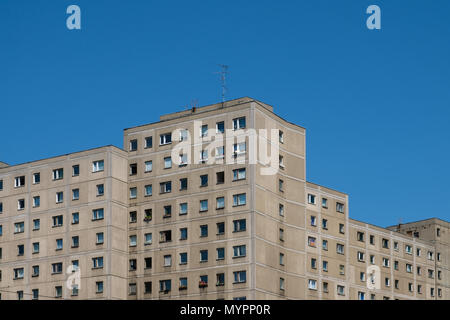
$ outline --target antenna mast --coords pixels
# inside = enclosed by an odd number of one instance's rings
[[[226,91],[227,91],[226,82],[226,77],[228,73],[228,66],[226,65],[218,65],[221,67],[222,71],[215,74],[220,74],[221,80],[222,86],[221,84],[222,90],[222,107],[224,106]]]

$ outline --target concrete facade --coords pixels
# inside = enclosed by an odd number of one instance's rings
[[[307,181],[305,136],[306,130],[277,116],[271,106],[248,97],[162,116],[159,122],[124,130],[124,150],[110,146],[14,166],[0,163],[0,225],[2,231],[0,237],[0,293],[2,299],[250,299],[449,299],[448,281],[449,233],[448,222],[431,219],[429,229],[441,226],[439,239],[423,231],[418,238],[408,235],[409,231],[380,228],[349,218],[348,195]],[[280,147],[275,174],[265,174],[266,161],[251,161],[254,141]],[[65,271],[77,260],[82,280],[78,291],[66,289],[66,280],[77,272]],[[205,159],[197,159],[199,152],[208,148],[221,130],[225,130],[223,155],[213,146]],[[379,267],[380,288],[368,289],[366,270],[372,266]],[[35,182],[34,173],[40,173],[39,182]],[[187,148],[174,151],[181,144]],[[32,273],[39,265],[39,275]],[[189,158],[189,164],[178,163]],[[252,132],[260,139],[254,140]],[[62,167],[63,177],[58,176]]]

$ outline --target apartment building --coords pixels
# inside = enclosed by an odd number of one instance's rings
[[[124,150],[110,146],[14,166],[0,163],[0,295],[4,299],[448,299],[448,223],[439,219],[441,238],[416,237],[402,231],[380,228],[349,218],[348,195],[307,181],[306,174],[305,129],[276,116],[271,105],[249,98],[242,98],[221,103],[161,116],[161,121],[124,130]],[[67,281],[77,277],[81,278],[76,286],[67,286]]]

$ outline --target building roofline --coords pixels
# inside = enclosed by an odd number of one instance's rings
[[[422,222],[435,220],[444,222],[445,223],[450,224],[450,222],[436,217],[431,217],[433,218],[428,218],[415,221],[408,222],[404,223],[400,223],[395,225],[392,225],[385,228],[391,228],[398,227],[400,225],[402,226],[409,225]]]
[[[247,96],[243,97],[225,101],[224,103],[236,102],[236,103],[223,107],[228,108],[243,104],[252,102],[256,103],[263,108],[287,123],[293,125],[302,129],[305,130],[307,129],[297,124],[291,122],[278,115],[272,110],[268,109],[265,105],[273,108],[272,106],[256,99]],[[200,109],[197,113],[181,114],[188,110],[179,111],[167,114],[172,115],[180,114],[179,117],[161,120],[136,126],[125,128],[122,130],[124,131],[156,124],[165,122],[180,118],[191,116],[190,115],[211,112],[219,109],[212,109],[201,111],[201,107],[202,108],[210,107],[215,105],[219,105],[222,103],[214,103],[198,107],[195,109]],[[247,99],[244,102],[243,99]]]
[[[34,163],[47,160],[56,159],[56,158],[68,156],[80,153],[92,151],[100,149],[109,148],[114,148],[122,152],[127,152],[122,149],[114,145],[106,145],[104,146],[96,147],[88,149],[73,152],[65,154],[58,155],[46,158],[39,159],[17,164],[11,165],[9,165],[5,167],[0,167],[0,172],[4,169],[8,169],[20,166]]]
[[[308,183],[319,187],[328,189],[336,192],[341,193],[348,196],[348,193],[335,189],[322,185],[309,181],[306,181],[307,185]]]

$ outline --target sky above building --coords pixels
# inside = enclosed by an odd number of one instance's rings
[[[0,5],[0,120],[2,131],[0,142],[0,161],[16,164],[109,144],[123,147],[122,129],[160,120],[158,115],[187,109],[194,103],[200,106],[221,101],[220,64],[229,65],[227,99],[249,96],[274,106],[274,111],[286,119],[307,129],[307,180],[348,193],[350,197],[350,217],[382,226],[434,217],[450,220],[450,25],[449,20],[450,4],[449,0],[367,1],[304,0],[300,1],[232,0],[225,1],[63,0],[48,1],[1,0]],[[66,8],[74,3],[81,8],[81,30],[68,30]],[[381,30],[369,30],[366,25],[368,5],[377,4],[381,10]]]

